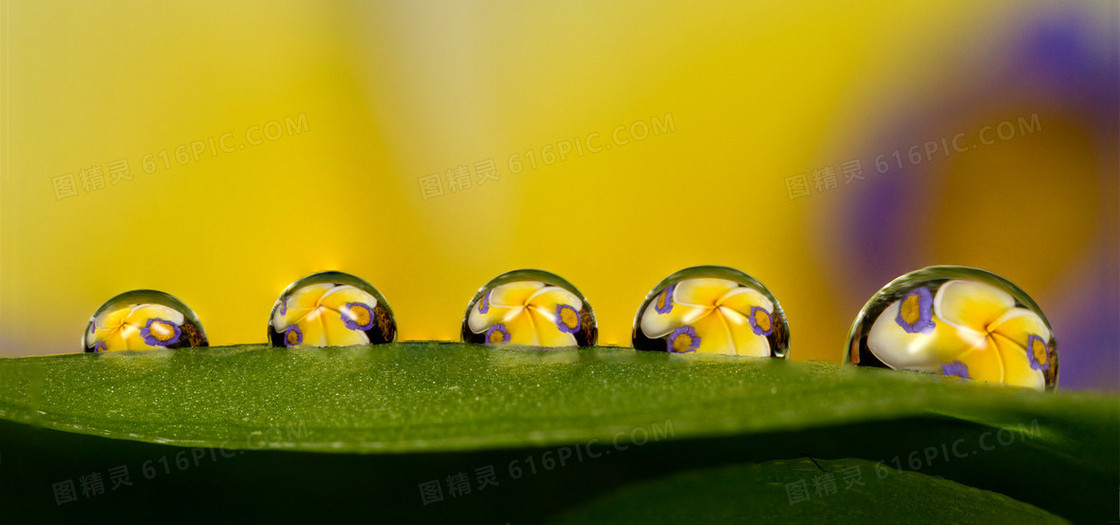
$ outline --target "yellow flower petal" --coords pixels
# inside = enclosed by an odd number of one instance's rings
[[[90,338],[93,343],[91,346],[95,346],[97,342],[104,342],[106,345],[106,350],[121,350],[126,349],[123,339],[119,337],[119,333],[125,322],[126,317],[132,310],[131,305],[123,308],[103,312],[94,319],[94,332]]]
[[[321,297],[335,285],[328,283],[318,283],[299,288],[286,298],[286,303],[277,308],[273,317],[273,326],[278,331],[282,331],[311,313],[319,304]]]
[[[519,313],[513,316],[503,323],[510,336],[509,344],[532,346],[537,346],[540,342],[536,325],[527,309],[521,309]]]
[[[556,320],[555,310],[543,306],[531,305],[525,308],[525,314],[532,314],[534,323],[538,323],[538,321],[542,321],[547,324],[555,326]],[[538,333],[540,330],[538,326]]]
[[[130,349],[126,340],[122,338],[119,329],[106,333],[104,338],[97,340],[105,342],[105,351],[117,351]]]
[[[567,290],[556,286],[546,286],[539,289],[526,299],[526,305],[536,305],[555,312],[558,305],[568,305],[575,309],[577,312],[581,310],[583,305],[579,297]]]
[[[1002,360],[1004,372],[1003,383],[1028,387],[1043,391],[1045,385],[1045,379],[1041,370],[1032,369],[1026,349],[1010,339],[999,334],[992,334],[992,338]]]
[[[737,283],[728,280],[711,278],[684,279],[676,284],[673,295],[674,303],[705,307],[712,307],[716,305],[719,299],[738,287]]]
[[[934,317],[935,326],[930,333],[909,333],[896,322],[901,302],[897,301],[885,309],[874,322],[867,336],[867,344],[873,354],[884,363],[893,368],[900,369],[920,370],[941,373],[940,364],[959,360],[961,355],[978,346],[974,344],[979,340],[979,347],[983,348],[986,344],[983,335],[972,332],[969,337],[962,336],[962,331],[945,323]]]
[[[722,315],[727,325],[737,355],[761,357],[768,357],[771,353],[770,345],[766,337],[755,333],[746,316],[731,308],[723,306],[711,315]]]
[[[640,327],[645,336],[652,339],[664,336],[677,328],[693,321],[711,311],[711,309],[679,304],[674,304],[672,310],[664,314],[657,313],[655,302],[651,302],[641,316]]]
[[[1036,335],[1044,341],[1048,341],[1050,337],[1050,330],[1039,316],[1033,312],[1024,308],[1015,308],[1010,310],[991,325],[990,330],[993,334],[999,334],[1025,348],[1030,335]]]
[[[540,289],[546,287],[543,283],[535,281],[517,281],[497,286],[490,291],[490,305],[513,307],[523,306],[527,304],[529,298]]]
[[[345,324],[338,311],[324,308],[318,318],[321,324],[327,346],[347,346],[369,344],[369,337],[362,330],[353,330],[345,326]]]
[[[120,309],[105,311],[95,319],[95,325],[97,329],[101,329],[116,330],[124,322],[128,315],[132,310],[132,306],[128,306]]]
[[[124,325],[124,319],[129,309],[115,311],[114,313],[120,313],[111,317],[106,317],[106,320],[112,323],[104,326],[95,325],[95,331],[91,338],[95,343],[99,341],[106,342],[107,349],[123,349],[123,347],[111,348],[108,342],[112,337],[117,336]],[[118,341],[119,344],[123,344],[123,341]]]
[[[155,304],[142,304],[133,306],[126,319],[127,323],[137,325],[141,328],[145,326],[148,319],[156,318],[166,320],[181,326],[184,322],[184,317],[182,313],[172,308],[163,305]]]
[[[106,342],[106,346],[108,347],[108,340],[116,333],[117,329],[101,328],[96,328],[89,340],[93,342],[89,346],[94,346],[98,342]]]
[[[995,383],[1003,382],[1005,372],[1002,359],[994,344],[989,340],[986,346],[969,351],[957,357],[954,361],[960,361],[968,366],[968,374],[970,379]],[[933,372],[940,374],[944,372],[939,365]],[[944,365],[953,362],[947,361]]]
[[[774,309],[773,303],[765,296],[759,292],[753,289],[740,286],[730,291],[717,301],[720,306],[730,308],[745,316],[749,316],[752,307],[761,307],[769,313],[772,313]]]
[[[524,307],[507,307],[490,305],[486,313],[479,313],[478,302],[472,306],[468,315],[468,326],[472,332],[477,333],[485,332],[489,327],[497,324],[507,322],[524,311]]]
[[[377,306],[377,299],[370,294],[360,289],[350,285],[342,285],[333,287],[319,298],[318,304],[340,312],[347,303],[360,303],[369,306],[371,309]]]
[[[300,318],[298,322],[294,323],[296,327],[300,332],[302,340],[299,346],[314,347],[319,347],[328,346],[327,337],[323,324],[320,319],[326,309],[317,307],[309,310],[306,315]]]
[[[700,340],[696,353],[713,353],[734,355],[736,353],[727,324],[718,312],[713,312],[696,320],[691,324]]]
[[[141,334],[141,329],[145,325],[141,324],[134,324],[131,322],[126,322],[118,333],[118,335],[123,341],[126,348],[131,350],[140,349],[151,349],[160,347],[147,344]]]
[[[933,313],[936,318],[956,327],[968,329],[979,332],[986,332],[986,328],[996,321],[1014,306],[1014,300],[1009,294],[990,285],[972,281],[955,280],[944,283],[939,289],[934,299]]]
[[[524,315],[532,316],[532,320],[536,329],[538,340],[538,345],[546,347],[554,347],[577,346],[576,340],[573,334],[560,331],[556,323],[555,310],[551,310],[536,306],[530,306]]]
[[[338,312],[322,306],[314,309],[296,324],[302,335],[302,341],[300,346],[316,347],[333,346],[344,346],[368,344],[369,340],[364,332],[357,330],[351,330],[345,326]]]

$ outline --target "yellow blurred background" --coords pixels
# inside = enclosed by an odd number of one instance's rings
[[[284,286],[310,273],[333,268],[363,277],[384,293],[397,317],[400,340],[456,340],[466,303],[478,287],[501,272],[526,267],[554,271],[580,288],[598,314],[601,344],[628,345],[634,312],[651,286],[675,270],[700,263],[740,268],[768,285],[791,320],[792,358],[839,361],[849,325],[866,298],[896,275],[934,263],[981,266],[1016,282],[1041,305],[1054,327],[1062,358],[1062,388],[1116,390],[1120,374],[1117,183],[1117,2],[1105,2],[793,2],[654,3],[648,2],[108,2],[3,1],[3,170],[0,186],[0,356],[77,352],[88,317],[105,299],[132,288],[154,288],[175,295],[196,310],[213,345],[265,342],[268,311]]]

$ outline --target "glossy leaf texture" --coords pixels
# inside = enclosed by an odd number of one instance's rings
[[[552,350],[413,342],[346,348],[294,349],[247,346],[0,359],[0,467],[20,475],[0,477],[0,490],[49,502],[54,481],[130,464],[135,485],[50,510],[108,509],[127,501],[129,512],[143,512],[140,495],[156,509],[165,490],[198,495],[210,510],[223,507],[212,496],[226,489],[239,493],[238,506],[277,516],[339,515],[351,507],[392,519],[422,518],[533,521],[578,517],[582,505],[616,505],[620,510],[647,496],[659,501],[657,483],[708,469],[728,468],[743,494],[764,489],[785,498],[784,490],[760,479],[786,469],[791,483],[806,461],[857,461],[867,482],[882,483],[871,466],[917,471],[894,489],[820,499],[837,508],[873,505],[876,497],[899,499],[926,482],[944,498],[962,485],[961,499],[980,501],[1001,494],[1025,504],[1007,512],[1042,512],[1073,520],[1105,518],[1116,510],[1120,405],[1115,397],[1068,392],[1044,393],[907,372],[862,369],[826,363],[660,353],[610,347]],[[150,478],[141,477],[144,465],[185,455],[187,468],[166,467]],[[451,497],[447,478],[463,472],[474,492]],[[712,498],[698,494],[676,500],[704,517]],[[443,500],[423,501],[419,485],[440,480]],[[493,468],[496,482],[479,489],[478,471]],[[303,492],[316,495],[315,504],[296,505]],[[792,513],[808,508],[781,501]],[[906,509],[902,502],[883,509]]]

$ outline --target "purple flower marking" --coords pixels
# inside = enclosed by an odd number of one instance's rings
[[[773,330],[773,320],[771,314],[763,308],[756,306],[752,306],[748,319],[753,331],[756,335],[769,336]],[[765,326],[762,326],[759,322],[758,317],[759,313],[765,315]]]
[[[510,335],[504,324],[498,324],[488,328],[485,334],[485,342],[492,344],[509,342],[510,338]],[[496,333],[500,334],[497,340],[494,339]]]
[[[288,297],[286,297],[281,301],[280,310],[280,314],[282,315],[286,315]]]
[[[284,337],[285,345],[290,347],[295,346],[299,346],[302,342],[303,338],[302,333],[296,325],[291,325],[284,333]]]
[[[560,332],[567,333],[575,333],[580,329],[579,314],[574,307],[562,304],[557,306],[556,313],[556,323]],[[566,320],[565,322],[565,311],[569,312],[569,316],[572,323],[570,326]]]
[[[899,312],[894,321],[908,333],[928,333],[935,327],[935,323],[932,319],[932,309],[933,297],[927,288],[921,287],[902,298],[899,307]]]
[[[672,299],[676,284],[673,284],[661,292],[657,297],[655,304],[655,311],[660,314],[667,314],[672,310],[673,306]]]
[[[95,344],[93,348],[93,352],[101,352],[106,351],[107,347],[106,348],[106,344],[104,341],[100,341]]]
[[[375,321],[374,313],[371,307],[363,303],[355,302],[349,302],[344,306],[348,312],[342,316],[343,323],[349,329],[354,330],[365,331],[373,328]],[[361,323],[360,315],[355,318],[354,311],[357,307],[365,311],[366,317],[365,322]]]
[[[1037,335],[1031,334],[1028,338],[1026,349],[1029,361],[1032,369],[1037,370],[1047,371],[1049,366],[1048,357],[1049,348],[1045,341]],[[1041,353],[1041,360],[1038,358]]]
[[[181,335],[181,331],[178,325],[166,320],[158,318],[149,318],[140,333],[147,345],[154,346],[167,346],[178,342]],[[152,324],[159,323],[171,328],[172,332],[171,336],[165,339],[161,339],[159,333],[152,333]]]
[[[488,313],[490,305],[490,295],[493,290],[488,290],[480,300],[478,304],[479,313],[484,314]]]
[[[948,376],[955,376],[967,379],[969,376],[969,370],[967,365],[960,361],[954,361],[954,362],[941,365],[943,375]]]
[[[673,353],[682,353],[695,352],[699,346],[701,338],[696,335],[695,329],[691,326],[683,326],[673,330],[667,341],[667,351]],[[679,340],[684,349],[676,350]]]

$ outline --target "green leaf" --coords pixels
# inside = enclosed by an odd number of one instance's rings
[[[921,374],[777,360],[639,352],[618,347],[568,350],[501,349],[449,343],[399,343],[381,346],[294,350],[249,346],[120,353],[63,355],[0,360],[0,418],[19,424],[0,436],[0,449],[34,450],[49,442],[51,458],[64,449],[105,447],[108,455],[139,463],[169,446],[236,449],[262,473],[277,473],[299,459],[267,451],[321,452],[311,470],[332,464],[331,476],[371,483],[362,466],[392,464],[395,475],[378,474],[378,498],[363,492],[362,501],[417,500],[417,483],[494,463],[509,478],[510,462],[532,456],[540,463],[543,446],[615,453],[536,476],[461,502],[412,507],[398,518],[447,512],[456,517],[509,520],[491,506],[534,501],[538,512],[556,513],[624,484],[705,467],[811,456],[818,458],[862,458],[999,492],[1070,519],[1115,519],[1120,408],[1116,398],[1080,393],[1048,393],[952,380]],[[556,504],[542,500],[551,490],[563,490],[567,497]],[[62,430],[67,436],[45,438],[41,431],[23,431],[18,428]],[[106,444],[79,435],[113,438]]]
[[[697,521],[729,523],[764,522],[807,523],[832,523],[839,522],[870,523],[890,521],[934,523],[1067,523],[1063,519],[1006,496],[919,473],[885,469],[865,460],[845,459],[828,461],[789,460],[697,470],[628,486],[573,509],[556,519],[557,523],[609,523],[640,522],[688,523]]]

